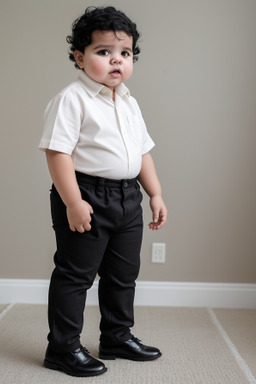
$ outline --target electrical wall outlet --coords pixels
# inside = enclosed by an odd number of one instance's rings
[[[152,263],[165,263],[165,258],[166,244],[164,243],[152,243]]]

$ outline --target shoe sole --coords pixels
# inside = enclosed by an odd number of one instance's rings
[[[106,372],[107,370],[107,368],[106,367],[99,372],[85,374],[83,373],[79,373],[73,372],[68,370],[62,366],[55,363],[53,363],[47,360],[44,360],[43,366],[46,368],[53,370],[61,371],[71,376],[80,377],[85,377],[98,376]]]
[[[162,355],[160,352],[157,356],[149,357],[139,357],[141,356],[136,357],[132,357],[128,355],[120,353],[111,353],[99,352],[99,358],[105,360],[115,360],[116,358],[120,358],[135,361],[142,361],[140,362],[147,361],[152,361],[162,356]]]

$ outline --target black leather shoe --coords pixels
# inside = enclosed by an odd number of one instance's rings
[[[162,355],[158,348],[143,345],[137,337],[132,336],[132,338],[118,346],[104,346],[100,343],[99,350],[99,358],[109,360],[113,360],[116,358],[122,358],[137,361],[149,361],[154,360],[158,358]]]
[[[86,349],[87,348],[79,348],[72,352],[62,354],[56,353],[50,350],[48,345],[44,361],[44,367],[51,369],[56,370],[62,371],[69,375],[73,376],[82,377],[94,376],[99,375],[104,373],[107,369],[103,363],[92,357]]]

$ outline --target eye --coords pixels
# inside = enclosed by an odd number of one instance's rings
[[[131,54],[127,51],[124,51],[120,54],[124,57],[129,57],[130,55]]]
[[[100,52],[97,52],[98,55],[103,56],[107,56],[109,53],[109,51],[105,49],[102,50],[98,51]]]

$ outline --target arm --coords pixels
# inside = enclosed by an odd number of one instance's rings
[[[67,208],[67,215],[70,228],[73,231],[77,231],[82,233],[91,229],[91,215],[93,211],[92,207],[87,202],[83,200],[77,182],[72,157],[67,154],[47,149],[46,154],[48,166],[53,182]]]
[[[161,187],[156,171],[153,160],[150,153],[145,153],[142,158],[142,166],[141,171],[139,175],[139,181],[146,192],[150,198],[150,205],[153,215],[153,221],[149,224],[149,228],[153,230],[162,228],[165,223],[167,219],[167,209],[165,204],[162,198],[162,194]]]

